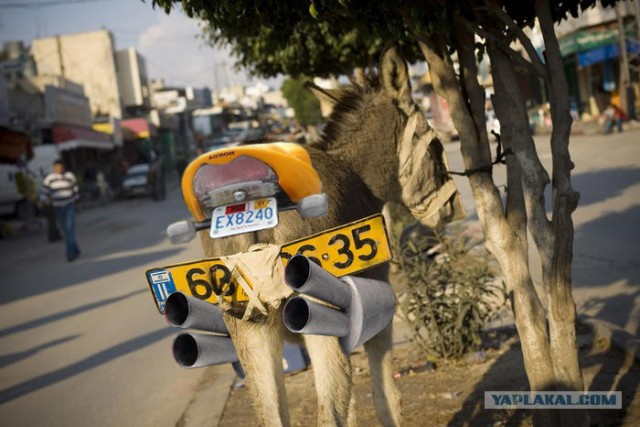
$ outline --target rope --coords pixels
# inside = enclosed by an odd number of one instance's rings
[[[496,159],[489,165],[480,166],[476,168],[471,169],[467,169],[463,172],[450,171],[446,172],[451,175],[465,176],[468,177],[476,173],[485,173],[492,174],[493,165],[500,164],[506,164],[506,156],[514,154],[511,148],[504,150],[503,151],[503,147],[500,134],[499,134],[492,130],[491,133],[495,136],[497,141],[496,154]]]

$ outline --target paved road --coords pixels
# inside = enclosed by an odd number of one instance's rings
[[[609,135],[593,135],[573,136],[570,145],[572,159],[575,165],[572,180],[574,188],[581,193],[580,203],[573,216],[575,229],[573,275],[574,286],[573,291],[579,313],[598,317],[616,324],[636,336],[640,336],[640,129],[637,125],[633,129]],[[472,223],[477,218],[470,189],[466,178],[455,177],[460,189]],[[551,161],[548,136],[536,136],[535,141],[542,161],[549,172]],[[463,170],[458,144],[448,144],[446,150],[453,170]],[[495,168],[496,181],[500,186],[506,183],[504,165]],[[540,273],[534,272],[534,280],[540,284]],[[546,198],[549,212],[551,195],[550,189]]]
[[[156,203],[143,199],[119,202],[82,212],[78,219],[78,240],[83,255],[75,262],[67,264],[62,243],[47,244],[43,232],[0,242],[0,337],[0,426],[176,426],[204,375],[204,370],[183,370],[176,365],[169,351],[174,332],[156,311],[143,276],[146,268],[201,257],[197,243],[176,247],[169,244],[163,231],[169,222],[188,216],[175,183],[167,201]]]
[[[84,212],[79,216],[78,239],[84,255],[71,265],[64,260],[62,244],[47,245],[43,233],[0,242],[0,276],[4,279],[0,288],[0,426],[176,426],[204,375],[204,370],[180,370],[172,360],[169,349],[173,332],[156,312],[142,275],[145,268],[200,257],[198,242],[173,248],[164,237],[164,228],[169,222],[188,216],[175,186],[166,201],[159,203],[143,200],[120,202]],[[573,137],[571,147],[576,168],[573,183],[582,194],[581,204],[574,216],[576,228],[574,273],[574,291],[580,312],[605,318],[638,336],[640,312],[640,129],[618,135]],[[462,170],[458,144],[446,146],[453,170]],[[460,179],[459,184],[471,218],[475,213],[466,179]],[[551,162],[546,137],[536,138],[545,165]],[[503,168],[498,168],[495,173],[499,182],[504,182]],[[221,367],[220,375],[230,375],[230,367]]]

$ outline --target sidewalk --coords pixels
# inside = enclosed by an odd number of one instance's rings
[[[47,228],[47,224],[46,220],[41,214],[31,219],[24,219],[12,218],[0,219],[0,241],[7,239],[12,239],[40,235],[46,242]],[[77,207],[76,226],[95,220],[96,212],[104,212],[114,206],[120,206],[122,202],[129,199],[113,199],[105,195],[94,200],[80,200]],[[166,179],[166,184],[167,196],[172,192],[178,190],[179,192],[180,184],[179,179],[175,173],[169,173]],[[149,200],[146,198],[139,198],[138,200]]]
[[[208,425],[218,425],[219,421],[222,417],[231,392],[238,379],[229,364],[204,368],[209,370],[205,376],[205,380],[194,394],[193,398],[183,414],[180,421],[180,427],[196,427]],[[396,315],[393,320],[393,325],[394,347],[408,343],[411,336],[411,330],[409,326]],[[361,347],[356,351],[363,351]]]
[[[578,120],[573,122],[571,130],[571,136],[580,135],[605,135],[603,130],[604,124],[599,122],[596,118],[595,120],[587,121]],[[634,121],[628,121],[623,123],[623,131],[640,129],[640,122]],[[537,128],[535,134],[536,135],[547,135],[551,134],[551,128]],[[614,131],[611,133],[618,133]]]
[[[47,225],[45,217],[39,216],[31,220],[9,219],[0,220],[1,233],[0,238],[0,250],[3,254],[2,264],[9,265],[35,259],[44,260],[52,257],[60,258],[64,251],[64,239],[54,242],[47,242]],[[78,207],[76,217],[76,233],[81,240],[83,235],[109,232],[113,228],[124,226],[121,220],[114,220],[122,209],[132,210],[150,203],[157,203],[148,198],[110,200],[104,199],[82,203]],[[171,174],[167,180],[167,198],[179,198],[179,183],[176,175]],[[79,241],[81,250],[84,242]]]

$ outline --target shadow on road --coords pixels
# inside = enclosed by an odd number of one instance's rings
[[[640,183],[640,168],[620,168],[618,169],[607,169],[593,172],[577,174],[572,177],[572,184],[575,190],[579,191],[581,195],[579,207],[587,206],[591,204],[598,203],[618,196],[627,188]]]
[[[102,365],[120,357],[139,350],[163,339],[170,335],[175,333],[175,329],[168,327],[141,336],[131,340],[122,343],[75,363],[16,385],[7,389],[0,391],[0,405],[41,389],[65,380]]]
[[[147,266],[151,267],[153,263],[165,258],[171,257],[182,251],[182,248],[176,248],[135,255],[129,255],[111,259],[94,261],[88,260],[81,260],[76,263],[57,263],[48,268],[48,271],[42,273],[42,277],[36,280],[32,277],[22,281],[12,278],[11,286],[0,286],[0,304],[4,304],[21,299],[54,291],[102,277],[106,277],[130,268]],[[141,286],[145,286],[144,272],[141,268],[139,277]]]
[[[525,418],[530,415],[530,411],[484,410],[484,391],[526,391],[528,387],[528,381],[525,372],[519,340],[510,343],[508,349],[493,362],[487,362],[492,364],[479,383],[475,386],[473,391],[466,398],[461,408],[451,419],[447,426],[454,427],[465,425],[491,425],[495,423],[502,425],[520,425]],[[504,423],[507,419],[509,423]]]
[[[48,324],[48,323],[57,321],[108,305],[116,303],[134,296],[141,293],[147,293],[148,289],[144,288],[120,296],[103,300],[57,313],[29,321],[18,325],[3,329],[0,329],[0,337],[2,337],[16,333],[22,332],[27,330]]]
[[[612,323],[616,324],[631,334],[640,337],[640,319],[632,318],[632,313],[637,307],[637,301],[640,296],[640,289],[632,293],[626,294],[619,294],[609,297],[592,297],[579,307],[579,312],[589,312],[590,316],[601,319],[606,319]],[[634,324],[629,324],[631,320],[636,323]]]
[[[633,363],[634,359],[624,356],[620,352],[616,358],[611,351],[605,356],[598,358],[594,357],[581,363],[582,370],[594,365],[600,366],[591,383],[588,391],[622,391],[622,408],[618,410],[601,410],[597,412],[605,419],[615,420],[617,419],[622,420],[626,419],[636,395],[640,384],[640,375],[638,372],[638,365]],[[614,331],[611,340],[616,342],[620,342],[624,339],[625,331]],[[592,347],[597,344],[592,342]]]
[[[620,280],[633,284],[640,284],[640,261],[638,257],[640,253],[640,200],[639,204],[622,212],[612,212],[580,226],[576,229],[574,243],[574,282],[576,287],[587,286],[599,286],[613,283]]]
[[[640,378],[640,372],[637,364],[632,366],[623,353],[606,348],[598,348],[598,343],[592,330],[581,331],[585,339],[579,350],[580,364],[589,391],[622,391],[623,399],[622,410],[590,410],[590,425],[626,425],[633,422],[631,404],[636,397]],[[520,341],[510,342],[508,349],[493,361],[488,361],[492,365],[468,395],[459,411],[454,415],[448,425],[452,427],[463,425],[522,425],[525,419],[531,417],[532,410],[484,410],[484,391],[527,391],[529,387],[524,368]]]
[[[37,346],[27,350],[0,356],[0,369],[6,366],[20,361],[32,356],[45,349],[56,346],[75,339],[81,336],[81,334],[74,335],[59,339],[46,343]]]

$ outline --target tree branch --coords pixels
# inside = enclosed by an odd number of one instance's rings
[[[473,32],[489,41],[493,42],[504,52],[520,65],[526,68],[534,75],[542,79],[547,79],[548,73],[545,67],[540,63],[533,63],[527,60],[518,52],[510,47],[510,46],[506,41],[477,25],[474,25],[464,18],[463,16],[457,17],[468,30]]]
[[[458,40],[458,56],[460,68],[460,79],[468,98],[469,110],[472,118],[475,124],[476,131],[479,141],[482,146],[488,146],[488,137],[485,122],[485,91],[480,85],[477,78],[478,72],[476,62],[474,38],[474,33],[466,28],[458,19],[454,23],[456,36]]]
[[[416,38],[428,64],[430,75],[437,93],[445,98],[449,106],[453,122],[460,136],[462,153],[465,169],[471,170],[491,163],[491,154],[488,144],[480,145],[478,132],[466,98],[463,94],[452,64],[444,55],[444,41],[437,35],[428,36],[419,34]],[[488,243],[490,251],[499,256],[505,249],[509,234],[505,229],[504,215],[500,195],[491,175],[484,173],[470,175],[469,180],[476,203],[478,214],[485,227],[486,232],[496,236],[492,244]]]
[[[537,67],[545,68],[545,64],[541,60],[532,44],[530,39],[524,32],[502,8],[497,4],[495,0],[485,0],[489,11],[491,12],[514,33],[527,53],[531,62]]]
[[[545,210],[544,190],[549,182],[549,177],[538,156],[535,145],[528,126],[528,117],[524,106],[524,102],[511,61],[507,55],[490,43],[488,50],[491,61],[496,97],[500,101],[496,107],[496,112],[501,121],[510,124],[505,130],[507,134],[503,135],[505,142],[510,142],[522,173],[524,201],[529,229],[542,259],[543,269],[550,266],[550,250],[553,246],[553,231]]]

